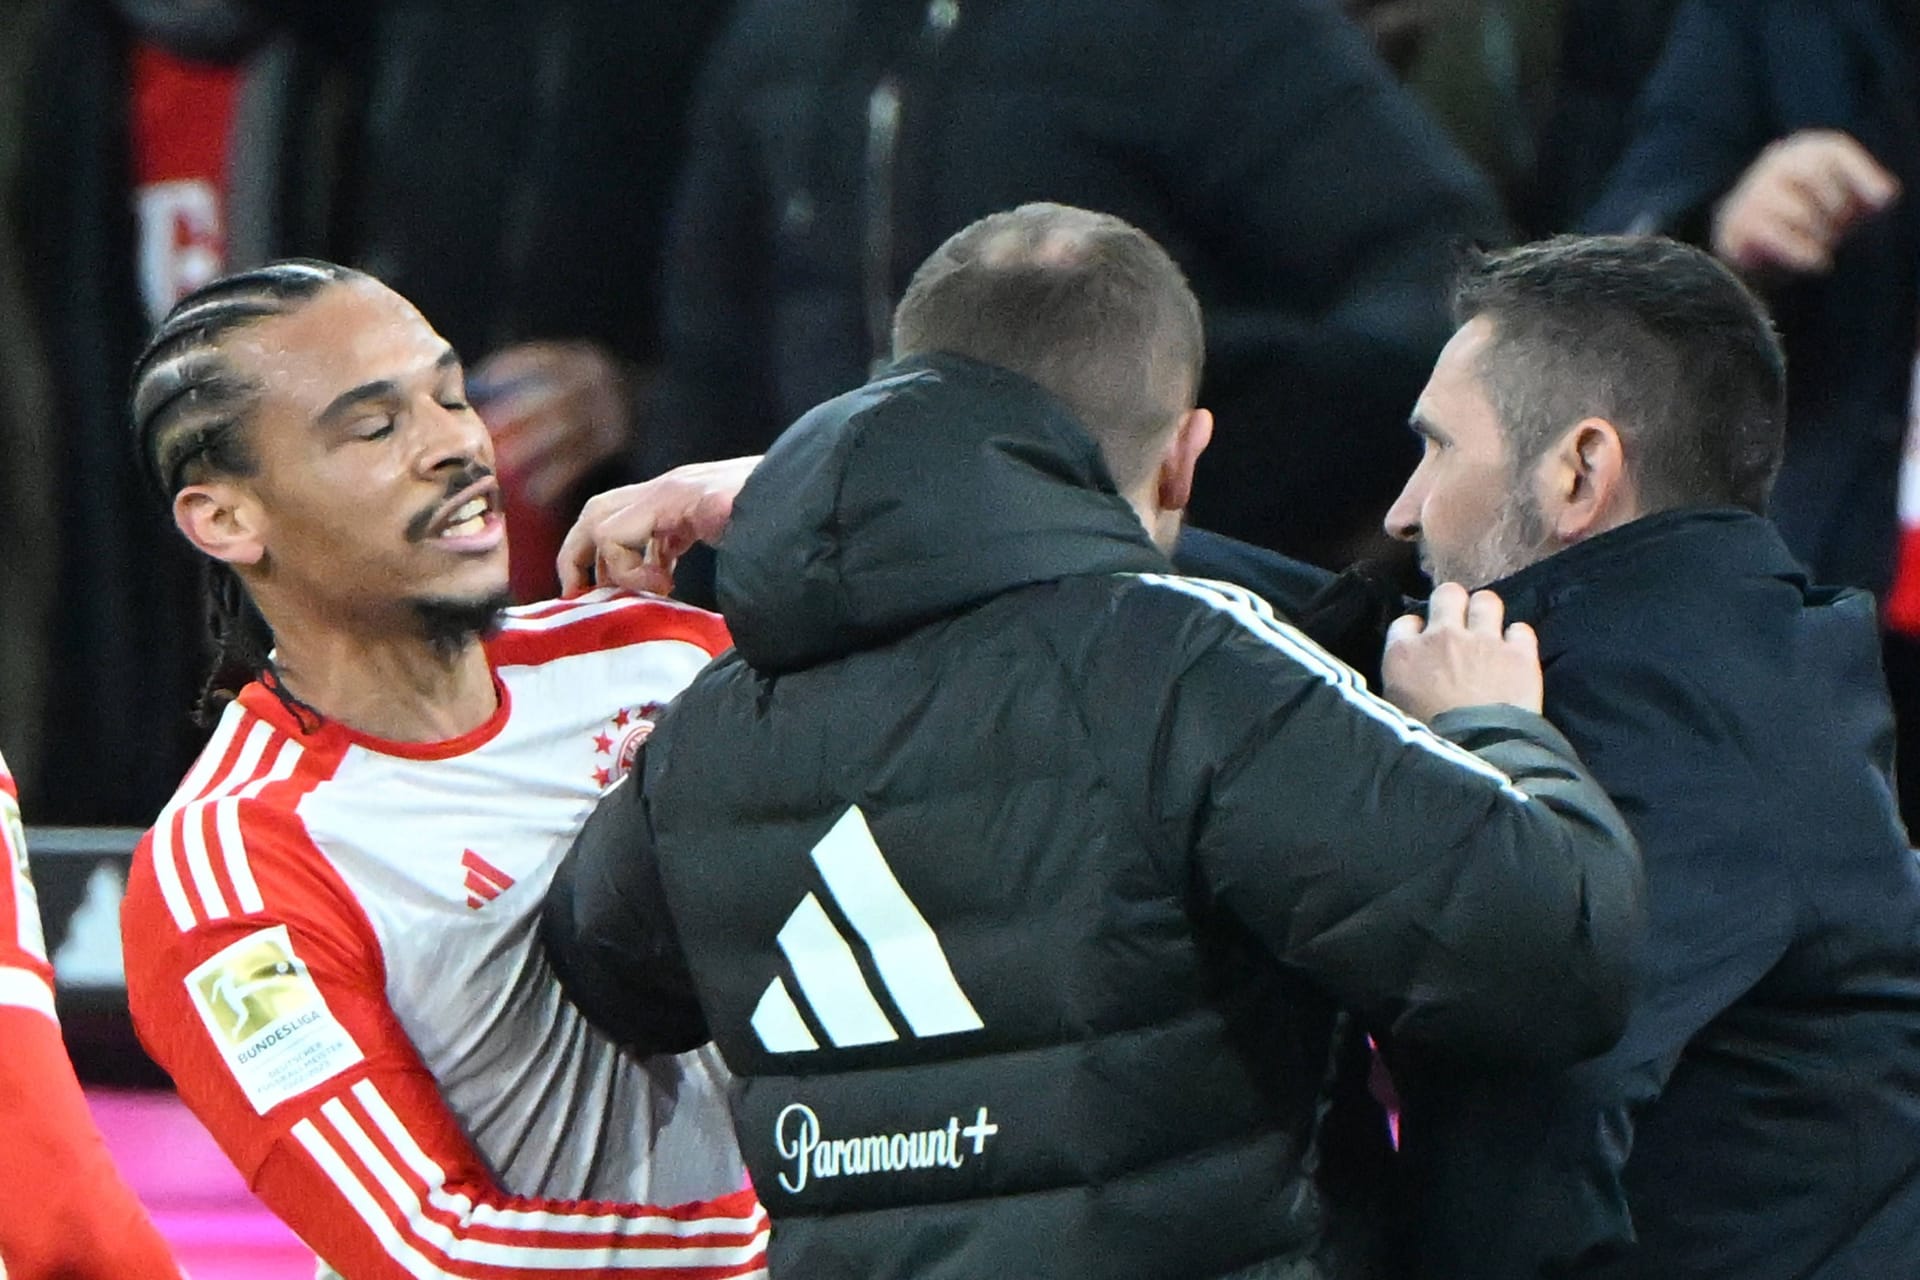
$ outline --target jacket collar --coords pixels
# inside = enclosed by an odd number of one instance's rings
[[[1744,509],[1724,507],[1690,507],[1654,513],[1581,542],[1487,586],[1502,597],[1510,619],[1536,621],[1585,593],[1622,586],[1707,584],[1733,576],[1766,576],[1792,581],[1807,591],[1806,571],[1790,553],[1771,522]]]
[[[949,355],[906,359],[868,385],[817,407],[780,437],[740,494],[716,564],[719,601],[742,657],[762,674],[794,670],[877,645],[1019,587],[1075,575],[1169,571],[1170,565],[1115,487],[1096,444],[1062,406],[1037,385],[1006,370]]]

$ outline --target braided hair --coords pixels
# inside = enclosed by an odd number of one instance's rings
[[[366,278],[358,271],[314,259],[289,259],[220,278],[183,297],[160,323],[132,367],[131,425],[142,462],[163,500],[171,500],[183,487],[212,475],[249,476],[258,463],[243,427],[263,388],[235,369],[221,346],[225,336],[259,321],[297,311],[329,286]],[[196,710],[196,719],[207,726],[249,681],[262,679],[304,723],[318,718],[275,678],[271,665],[272,632],[232,566],[209,558],[204,577],[206,620],[214,660]]]

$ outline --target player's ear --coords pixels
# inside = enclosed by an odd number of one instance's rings
[[[266,515],[263,507],[247,487],[234,480],[222,479],[184,487],[173,497],[172,512],[177,529],[199,550],[214,559],[236,565],[256,564],[265,554]]]
[[[1214,426],[1211,412],[1203,408],[1196,408],[1184,414],[1162,453],[1157,480],[1157,506],[1162,511],[1185,511],[1191,502],[1194,473],[1199,458],[1210,442]]]
[[[1639,510],[1628,468],[1624,442],[1617,426],[1603,418],[1587,418],[1571,427],[1539,462],[1536,476],[1543,499],[1543,509],[1555,538],[1566,546],[1633,519]]]

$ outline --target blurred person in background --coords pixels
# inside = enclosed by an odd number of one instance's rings
[[[1899,716],[1903,809],[1920,816],[1920,433],[1913,408],[1915,355],[1920,346],[1920,209],[1913,197],[1920,174],[1920,8],[1906,0],[1687,0],[1678,13],[1670,45],[1638,113],[1631,147],[1586,221],[1595,230],[1667,233],[1707,247],[1764,291],[1780,324],[1791,363],[1791,420],[1772,512],[1789,545],[1819,579],[1881,592],[1888,633],[1886,664]]]
[[[122,377],[149,329],[181,295],[228,268],[301,253],[365,265],[413,295],[475,365],[475,399],[497,436],[518,538],[515,595],[528,600],[551,594],[551,556],[579,495],[636,474],[630,461],[657,364],[655,281],[683,117],[699,56],[726,6],[678,8],[610,0],[257,4],[239,0],[66,0],[50,5],[19,124],[25,153],[14,191],[34,336],[53,358],[51,503],[61,540],[39,545],[35,571],[64,585],[36,636],[52,658],[39,705],[56,709],[34,798],[46,821],[144,823],[162,805],[200,739],[186,717],[198,669],[196,562],[168,535],[124,449]],[[130,739],[146,744],[110,772],[99,767]]]
[[[1559,0],[1554,65],[1536,117],[1532,158],[1512,194],[1513,217],[1529,236],[1542,236],[1577,230],[1631,140],[1632,109],[1662,57],[1679,0]],[[1508,0],[1524,11],[1528,0]]]
[[[17,341],[34,343],[46,364],[36,499],[44,506],[46,535],[18,545],[21,569],[58,584],[43,614],[23,620],[46,663],[34,701],[42,728],[26,797],[40,821],[144,824],[163,802],[200,738],[188,716],[200,665],[197,566],[167,528],[125,444],[125,372],[151,324],[178,294],[219,269],[221,191],[234,73],[221,63],[238,55],[248,33],[217,5],[128,4],[124,16],[105,0],[57,0],[45,7],[19,111],[8,116],[21,150],[8,194],[25,304]]]
[[[1377,51],[1434,119],[1491,180],[1508,205],[1532,166],[1541,99],[1550,85],[1558,50],[1553,46],[1561,25],[1562,0],[1344,0],[1343,9],[1373,38]]]
[[[1397,76],[1405,79],[1423,55],[1436,27],[1441,25],[1440,4],[1433,0],[1342,0],[1341,8],[1371,39],[1379,56]],[[1450,18],[1477,6],[1476,0],[1456,0],[1445,7]]]
[[[66,1055],[55,1010],[53,976],[41,928],[14,783],[4,758],[0,758],[0,1136],[0,1246],[0,1280],[176,1280],[181,1275],[160,1235],[114,1167]]]
[[[54,532],[52,517],[52,443],[47,435],[46,366],[27,315],[23,261],[10,207],[0,199],[0,455],[7,463],[0,471],[0,546],[9,550],[0,560],[0,601],[6,601],[6,626],[0,629],[0,750],[11,752],[17,784],[39,776],[41,694],[47,681],[46,619],[54,603]],[[0,193],[9,189],[18,164],[29,61],[45,6],[37,2],[0,5]]]
[[[22,262],[12,210],[0,199],[0,458],[0,548],[0,600],[6,601],[5,626],[0,628],[0,751],[9,752],[23,788],[39,776],[42,700],[48,666],[47,621],[55,601],[55,547],[57,534],[53,500],[52,445],[48,429],[47,371],[28,317]],[[10,189],[18,164],[29,58],[46,4],[35,1],[0,5],[0,193]]]
[[[1511,220],[1529,238],[1572,230],[1596,198],[1627,142],[1632,104],[1658,61],[1678,0],[1345,0],[1345,8],[1373,37],[1382,56],[1438,122],[1488,175],[1502,194]]]
[[[665,311],[670,383],[648,445],[649,471],[757,451],[812,405],[862,383],[888,352],[890,315],[912,270],[953,231],[988,213],[1038,199],[1102,209],[1143,228],[1180,262],[1206,309],[1209,355],[1206,397],[1223,421],[1222,442],[1203,459],[1198,518],[1216,528],[1336,564],[1379,535],[1371,520],[1411,461],[1400,420],[1447,333],[1443,286],[1458,244],[1500,237],[1502,225],[1487,184],[1407,95],[1336,7],[1314,0],[1238,0],[1211,6],[927,0],[747,0],[706,63],[671,231]]]
[[[407,301],[364,274],[299,260],[224,277],[187,296],[165,319],[134,369],[133,415],[139,453],[188,542],[207,559],[219,657],[208,691],[220,720],[209,745],[137,849],[122,916],[128,999],[141,1040],[259,1197],[346,1280],[523,1280],[556,1274],[714,1279],[761,1274],[766,1222],[745,1182],[724,1104],[725,1069],[675,1025],[629,1053],[593,1031],[563,998],[533,934],[545,885],[589,809],[627,766],[662,705],[727,642],[717,617],[667,601],[609,595],[503,615],[508,555],[491,436],[465,397],[459,357]]]

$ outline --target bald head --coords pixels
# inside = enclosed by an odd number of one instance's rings
[[[1117,218],[1064,205],[1033,204],[982,219],[952,236],[918,269],[895,313],[893,340],[895,358],[926,353],[956,354],[1024,374],[1060,400],[1098,443],[1118,486],[1125,493],[1149,476],[1171,431],[1197,400],[1204,346],[1199,307],[1179,267],[1153,239]]]

